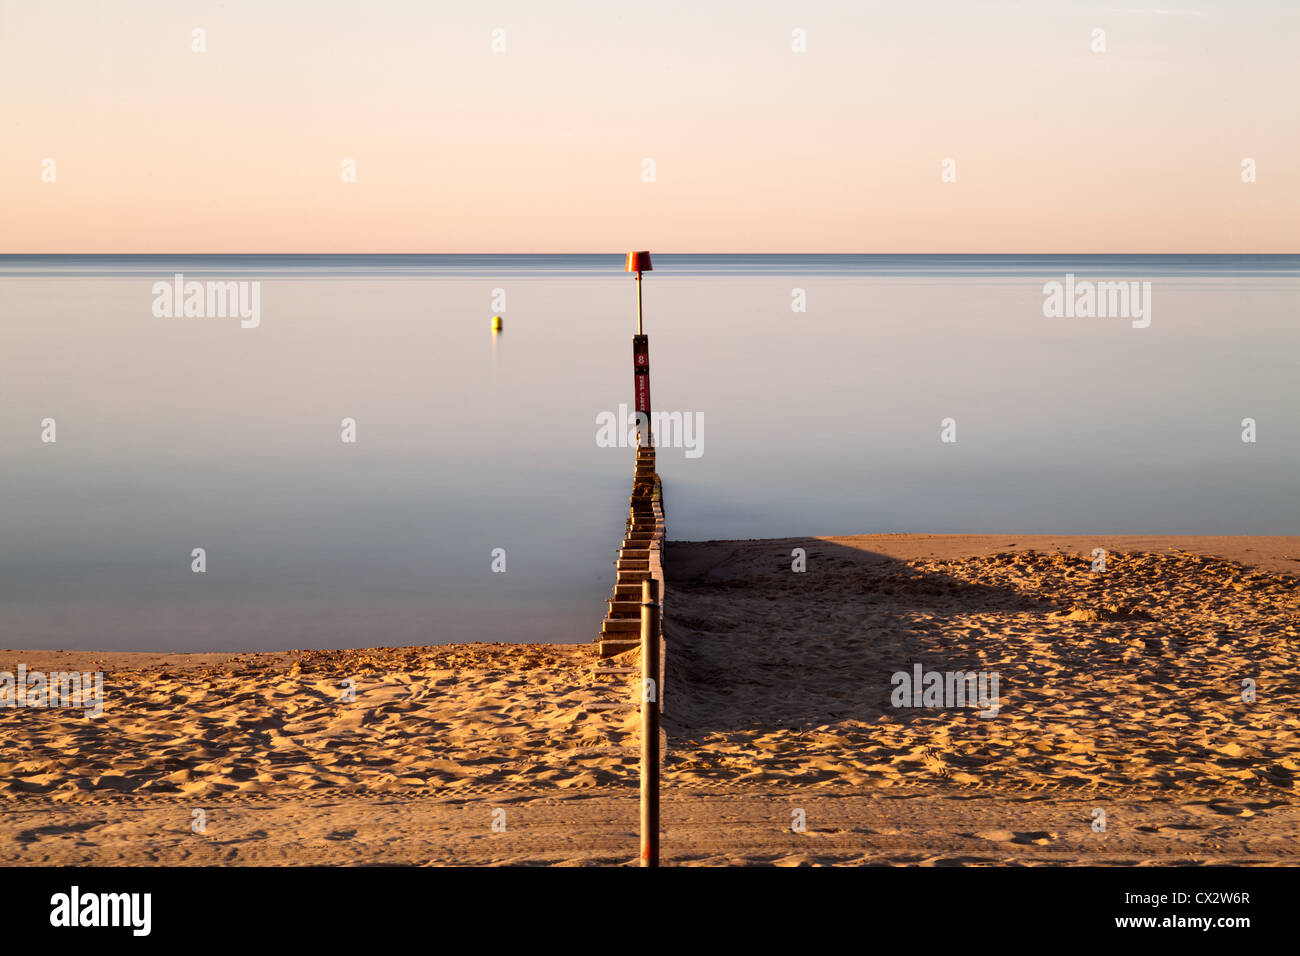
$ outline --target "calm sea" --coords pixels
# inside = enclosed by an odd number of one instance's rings
[[[596,416],[631,401],[635,287],[618,256],[0,256],[0,647],[125,650],[288,649],[482,641],[590,641],[597,632],[630,490],[632,450],[597,447]],[[1300,533],[1300,256],[660,256],[643,284],[655,407],[701,416],[700,457],[661,450],[670,538],[705,539],[876,532]],[[260,325],[243,329],[238,318],[156,318],[154,283],[185,279],[260,282]],[[1149,327],[1121,318],[1044,318],[1044,283],[1082,281],[1150,282]],[[356,443],[341,441],[342,419],[356,420]],[[206,573],[192,572],[194,548],[206,552]],[[505,550],[506,573],[490,570],[496,548]],[[1254,419],[1255,442],[1241,441],[1245,418]]]

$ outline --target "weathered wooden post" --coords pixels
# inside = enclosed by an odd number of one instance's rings
[[[659,684],[660,679],[658,582],[651,577],[643,581],[641,628],[642,665],[640,821],[641,841],[640,865],[644,867],[659,867],[659,771],[660,767]]]

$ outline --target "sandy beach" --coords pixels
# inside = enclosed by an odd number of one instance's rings
[[[1288,537],[974,536],[882,535],[669,544],[665,626],[668,642],[662,847],[666,864],[966,863],[1271,864],[1300,862],[1298,647],[1300,640],[1300,539]],[[593,645],[479,645],[227,655],[108,654],[11,650],[0,652],[0,669],[104,671],[105,705],[98,719],[61,709],[0,708],[0,863],[403,863],[621,864],[635,857],[637,818],[635,674],[597,671],[635,665],[633,653],[601,663]],[[1000,677],[996,717],[968,707],[895,707],[891,676],[917,665],[928,671],[985,671]],[[1094,548],[1107,549],[1106,571],[1092,571]],[[806,551],[806,571],[792,572],[792,550]],[[1242,701],[1244,680],[1254,681],[1254,702]]]

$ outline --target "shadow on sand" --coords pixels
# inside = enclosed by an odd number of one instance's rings
[[[892,674],[921,665],[925,671],[979,671],[998,666],[991,652],[990,629],[970,626],[971,614],[991,621],[1008,612],[1060,612],[1056,603],[1012,588],[969,583],[939,572],[922,571],[897,558],[816,538],[774,539],[758,550],[749,542],[671,542],[664,630],[669,643],[665,720],[690,734],[774,727],[813,727],[847,719],[872,722],[884,715],[906,724],[919,712],[891,706]],[[806,550],[806,571],[792,571],[792,549]]]

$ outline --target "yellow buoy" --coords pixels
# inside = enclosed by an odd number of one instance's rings
[[[501,331],[503,328],[503,321],[501,316],[498,315],[493,317],[492,322],[492,329],[495,331]]]

